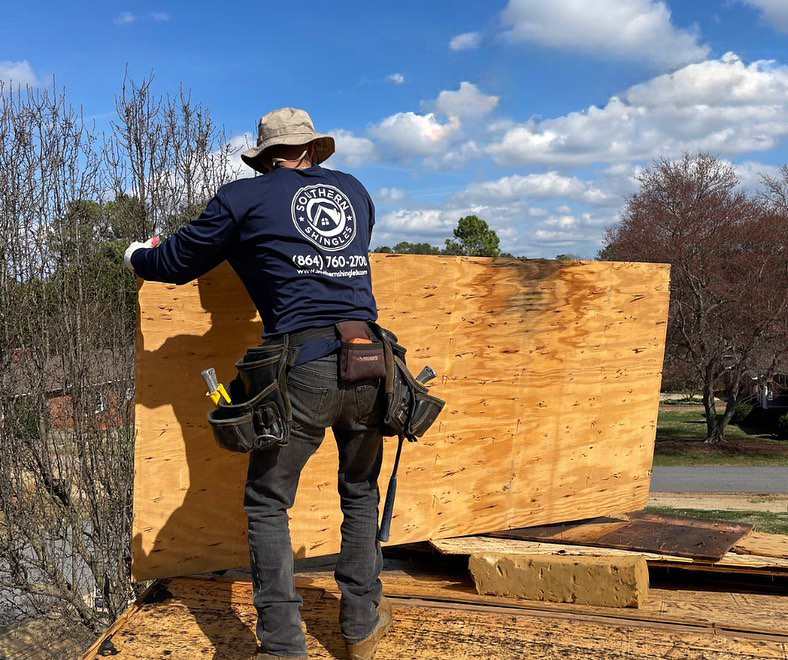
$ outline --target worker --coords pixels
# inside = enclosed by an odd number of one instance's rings
[[[259,644],[255,658],[306,657],[306,642],[300,618],[301,598],[295,588],[287,510],[292,507],[302,467],[322,443],[326,427],[332,427],[339,453],[338,489],[344,518],[341,527],[341,546],[334,573],[341,593],[340,626],[351,659],[373,658],[378,644],[391,625],[391,604],[383,598],[381,581],[382,557],[378,538],[378,480],[383,448],[380,428],[385,410],[380,381],[344,387],[338,383],[337,343],[333,324],[344,320],[376,321],[377,310],[371,287],[368,254],[375,210],[367,190],[351,175],[319,166],[335,151],[334,138],[316,133],[309,115],[301,109],[283,108],[266,114],[258,123],[257,145],[241,154],[244,162],[263,176],[241,179],[222,186],[197,218],[165,240],[131,244],[124,256],[126,265],[142,279],[179,284],[191,281],[227,260],[242,280],[264,322],[264,343],[281,341],[286,334],[290,345],[299,347],[298,362],[288,370],[286,381],[292,408],[292,426],[288,444],[250,452],[245,501]]]

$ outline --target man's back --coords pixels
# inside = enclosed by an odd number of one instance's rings
[[[365,188],[351,175],[315,165],[304,169],[280,168],[265,176],[239,180],[223,186],[199,218],[182,229],[160,247],[134,258],[135,270],[146,279],[185,282],[212,268],[225,259],[234,267],[262,316],[266,337],[306,328],[330,325],[340,319],[375,320],[377,316],[375,301],[372,295],[368,253],[371,231],[374,224],[374,206]]]
[[[371,230],[374,223],[374,207],[364,187],[351,175],[314,166],[306,169],[279,169],[266,176],[229,184],[223,190],[230,206],[241,222],[240,248],[230,261],[249,291],[263,318],[266,334],[288,332],[306,327],[325,326],[339,319],[376,320],[377,314],[372,292],[368,255]],[[260,273],[265,273],[265,281],[261,281]]]
[[[251,451],[244,503],[249,523],[248,532],[260,645],[256,658],[306,657],[306,644],[300,617],[301,599],[295,588],[287,512],[294,502],[300,471],[325,438],[325,428],[332,427],[339,451],[338,487],[343,514],[342,545],[335,573],[341,593],[340,624],[351,657],[371,660],[379,640],[391,624],[391,613],[382,596],[382,557],[378,533],[378,481],[383,449],[381,428],[385,411],[381,373],[363,380],[344,378],[338,362],[339,336],[350,345],[366,342],[377,351],[366,323],[340,323],[377,320],[377,311],[371,288],[368,252],[375,209],[364,187],[353,176],[319,167],[334,151],[334,138],[317,133],[306,111],[283,107],[259,120],[257,145],[240,155],[246,164],[265,176],[236,181],[220,188],[201,215],[162,242],[131,243],[124,256],[125,264],[142,278],[179,284],[191,281],[226,260],[235,268],[262,316],[266,339],[262,346],[251,348],[239,363],[235,387],[210,420],[221,446],[240,451]]]

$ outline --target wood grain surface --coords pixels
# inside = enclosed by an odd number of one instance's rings
[[[788,636],[788,599],[780,595],[707,590],[701,590],[704,584],[702,580],[693,588],[670,589],[650,587],[647,599],[637,608],[615,608],[565,603],[552,603],[478,594],[470,575],[441,575],[422,570],[386,569],[382,576],[384,594],[390,597],[409,598],[448,602],[460,602],[512,607],[608,618],[612,621],[629,620],[645,623],[653,622],[714,628],[718,632],[734,634],[738,631],[756,632]],[[341,595],[331,571],[314,571],[296,575],[296,587],[301,588],[319,588],[337,596]],[[246,598],[251,604],[252,590],[250,581],[235,580],[233,589],[238,599]]]
[[[726,594],[698,591],[652,590],[651,604],[620,617],[620,609],[519,601],[462,593],[457,584],[423,574],[415,576],[401,575],[393,579],[388,571],[382,575],[384,591],[393,602],[394,624],[379,646],[377,659],[421,658],[442,659],[473,658],[532,658],[537,659],[596,658],[664,658],[701,659],[786,658],[786,598],[774,595]],[[252,657],[256,646],[254,630],[257,615],[252,602],[251,584],[247,581],[178,579],[168,580],[156,601],[141,605],[115,630],[111,641],[121,658],[221,658],[229,660]],[[327,574],[297,576],[303,601],[302,614],[309,658],[346,658],[338,623],[338,594]],[[84,658],[95,658],[97,645]],[[757,629],[747,629],[751,621]]]
[[[779,558],[788,560],[788,535],[773,534],[754,531],[749,534],[738,541],[734,546],[733,551],[739,554],[747,554]]]
[[[579,519],[640,509],[647,503],[669,294],[667,265],[386,255],[372,255],[372,273],[381,324],[395,331],[408,349],[408,361],[414,373],[428,363],[439,373],[431,391],[448,402],[437,424],[419,443],[405,446],[391,536],[392,544]],[[193,283],[181,286],[145,282],[139,289],[133,561],[135,579],[177,575],[246,565],[248,561],[242,500],[247,458],[217,448],[204,416],[210,407],[199,372],[213,365],[223,383],[234,377],[234,363],[249,345],[258,344],[262,327],[253,305],[226,263]],[[329,554],[338,550],[340,514],[336,491],[337,449],[330,433],[304,471],[291,518],[293,549],[298,556]],[[380,485],[384,491],[396,443],[388,441]]]
[[[507,539],[549,542],[642,551],[712,561],[719,560],[752,530],[751,524],[638,512],[592,519],[587,521],[563,523],[491,532],[489,536]]]
[[[662,566],[674,566],[678,568],[783,576],[788,574],[788,559],[776,557],[728,552],[718,561],[699,560],[686,557],[640,551],[564,544],[555,542],[543,542],[497,538],[484,536],[434,539],[429,542],[441,553],[467,555],[483,553],[500,553],[512,555],[533,555],[552,554],[584,556],[616,556],[637,555],[645,557],[649,565]]]

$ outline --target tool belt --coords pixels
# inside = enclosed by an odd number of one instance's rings
[[[372,330],[383,343],[386,367],[385,385],[386,407],[382,431],[382,435],[404,437],[413,442],[431,427],[445,405],[445,401],[429,394],[427,388],[412,375],[406,364],[406,349],[398,343],[397,335],[371,322]]]
[[[344,321],[325,328],[314,328],[283,335],[267,341],[262,345],[248,348],[242,359],[235,364],[237,375],[228,385],[231,403],[220,400],[217,408],[207,414],[217,444],[227,450],[244,453],[284,446],[288,441],[292,423],[292,412],[287,385],[287,371],[296,361],[300,343],[339,337],[339,379],[344,386],[385,379],[386,410],[381,431],[384,436],[398,436],[413,441],[422,436],[435,420],[446,402],[427,393],[427,389],[412,376],[405,363],[406,349],[397,343],[397,336],[372,322]],[[353,339],[369,340],[357,344]]]
[[[385,377],[387,373],[387,363],[385,359],[384,342],[374,337],[368,321],[341,321],[335,325],[340,340],[339,363],[339,380],[344,385],[353,385],[380,379]]]
[[[237,375],[229,384],[230,404],[220,399],[217,409],[208,412],[208,420],[218,445],[230,451],[246,453],[255,450],[287,445],[292,421],[292,413],[286,383],[287,369],[294,355],[286,335],[282,342],[251,347],[247,350],[242,359],[235,364]]]
[[[382,429],[383,436],[402,436],[413,442],[430,428],[445,405],[444,401],[429,394],[426,387],[415,379],[406,365],[406,349],[399,344],[396,335],[373,322],[355,321],[344,321],[336,324],[337,332],[340,336],[340,381],[346,386],[385,377],[386,412]],[[352,339],[360,339],[366,343],[352,343]]]
[[[377,538],[381,542],[389,541],[397,484],[397,476],[404,440],[414,442],[431,427],[445,405],[444,401],[429,394],[423,384],[413,377],[406,364],[406,349],[398,343],[398,339],[395,334],[375,324],[370,324],[374,332],[383,342],[386,362],[386,377],[385,384],[386,410],[382,430],[383,436],[398,436],[398,445],[394,463],[387,490],[383,513],[378,530]]]

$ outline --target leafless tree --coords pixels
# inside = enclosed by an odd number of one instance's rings
[[[223,131],[216,128],[207,109],[191,101],[190,95],[181,88],[176,97],[158,97],[152,92],[153,78],[147,78],[138,84],[127,77],[116,100],[117,119],[113,124],[113,139],[107,142],[105,153],[114,197],[125,195],[144,203],[144,213],[134,231],[139,239],[145,239],[159,232],[169,233],[193,217],[221,185],[238,176],[238,162],[233,161],[233,150]]]
[[[765,189],[761,197],[772,210],[777,214],[784,215],[788,215],[788,163],[780,168],[780,174],[776,176],[762,175],[761,181]]]
[[[127,79],[117,100],[118,118],[109,134],[100,135],[67,100],[65,92],[54,85],[41,91],[0,85],[0,297],[0,611],[6,616],[55,615],[88,631],[100,631],[127,606],[134,593],[129,577],[133,441],[134,278],[122,265],[122,252],[131,240],[148,238],[154,231],[170,232],[191,218],[218,186],[234,176],[232,152],[206,112],[182,91],[174,98],[154,96],[150,79],[138,85]]]
[[[668,337],[668,359],[689,364],[702,388],[707,427],[707,442],[719,442],[725,439],[725,428],[739,403],[752,391],[749,385],[753,378],[768,378],[784,357],[788,339],[785,320],[788,310],[788,216],[775,206],[749,197],[737,189],[738,182],[732,166],[708,154],[686,155],[678,161],[659,160],[639,176],[640,190],[629,198],[619,223],[607,232],[606,259],[671,263],[671,298]],[[718,416],[714,395],[721,395],[726,401],[725,411]]]
[[[105,220],[96,201],[102,193],[102,162],[95,135],[54,84],[47,90],[0,89],[0,229],[4,239],[0,248],[0,300],[2,304],[0,412],[0,581],[6,608],[14,605],[29,613],[64,612],[87,628],[97,628],[106,615],[97,612],[90,598],[96,586],[104,595],[108,613],[117,614],[127,603],[132,592],[126,580],[132,425],[126,392],[133,385],[129,378],[130,331],[124,293],[129,284],[121,270],[96,272],[103,249],[95,237]],[[95,413],[102,400],[111,411],[103,417]]]

